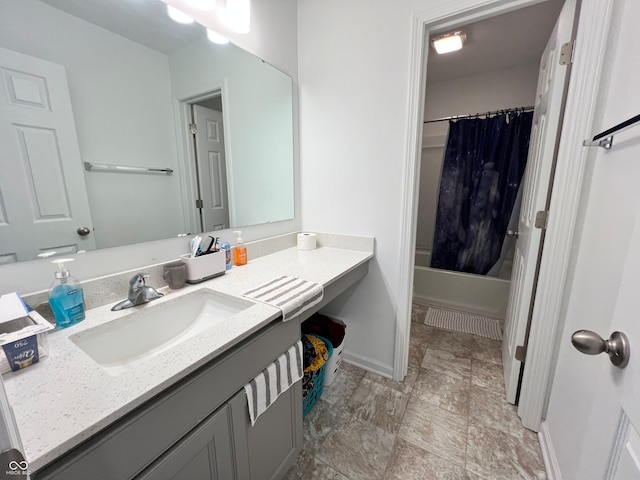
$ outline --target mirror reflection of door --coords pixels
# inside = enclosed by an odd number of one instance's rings
[[[196,126],[196,132],[194,136],[194,144],[199,200],[196,204],[199,209],[203,232],[218,230],[229,228],[229,211],[226,160],[224,142],[223,119],[220,96],[192,105],[193,120]]]
[[[0,228],[0,264],[33,259],[35,251],[46,255],[66,255],[82,250],[95,248],[93,230],[68,86],[64,66],[0,48],[0,93],[0,120]]]

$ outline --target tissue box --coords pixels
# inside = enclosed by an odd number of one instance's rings
[[[55,327],[35,311],[28,312],[22,300],[17,293],[0,296],[0,346],[0,372],[5,373],[22,369],[36,363],[47,354],[47,342],[45,332]]]
[[[186,264],[187,274],[187,278],[186,282],[190,284],[196,284],[224,274],[226,271],[226,255],[224,250],[219,251],[191,258],[190,254],[181,255],[179,259]]]

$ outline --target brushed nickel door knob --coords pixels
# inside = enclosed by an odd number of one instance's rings
[[[612,333],[609,339],[605,340],[594,332],[587,330],[580,330],[573,333],[571,340],[574,347],[581,352],[590,355],[596,355],[602,353],[607,353],[612,364],[617,367],[624,368],[628,364],[630,356],[630,347],[628,339],[624,333],[616,331]]]

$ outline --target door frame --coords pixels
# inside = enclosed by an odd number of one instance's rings
[[[581,143],[591,135],[601,70],[605,56],[605,40],[609,30],[613,0],[582,0],[572,68],[549,215],[533,313],[535,320],[532,324],[518,412],[525,427],[538,431],[545,412],[558,350],[558,336],[562,329],[563,299],[571,287],[565,284],[569,264],[572,258],[571,246],[574,240],[574,227],[579,212],[585,165],[589,152]],[[412,15],[406,152],[407,158],[403,166],[404,194],[402,205],[401,247],[399,251],[400,281],[396,319],[396,334],[393,377],[397,380],[403,379],[407,372],[413,283],[420,159],[424,108],[426,69],[425,42],[430,30],[453,27],[462,23],[490,17],[539,3],[541,0],[461,0],[453,4],[448,0],[438,0],[425,10]]]
[[[229,136],[228,129],[229,121],[228,114],[229,110],[227,90],[228,91],[227,79],[225,78],[218,82],[212,82],[206,90],[195,92],[181,98],[174,98],[174,109],[177,129],[176,133],[178,154],[185,161],[178,161],[178,167],[180,172],[183,212],[185,223],[191,234],[200,233],[200,219],[192,205],[197,196],[197,178],[195,164],[196,154],[192,136],[189,132],[189,125],[192,121],[191,105],[212,97],[220,96],[222,102],[224,130],[225,153],[227,165],[227,184],[229,188],[231,184],[230,180],[232,173],[230,166],[231,160],[228,147]],[[231,193],[229,189],[228,193],[229,201],[229,207],[231,210]]]

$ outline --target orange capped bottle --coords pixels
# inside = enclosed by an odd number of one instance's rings
[[[234,265],[239,266],[246,265],[247,261],[247,255],[246,248],[243,243],[243,240],[241,236],[241,231],[233,231],[237,236],[236,245],[234,248]]]

